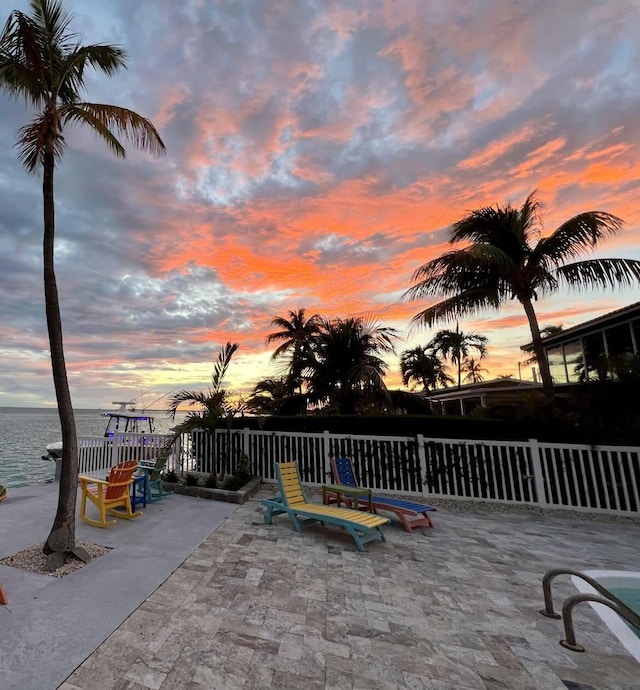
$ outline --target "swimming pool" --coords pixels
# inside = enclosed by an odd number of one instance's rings
[[[584,571],[584,574],[596,580],[621,600],[634,611],[640,613],[640,572],[634,572],[599,570]],[[592,607],[622,644],[636,660],[640,663],[640,633],[628,625],[617,613],[605,606],[589,602]],[[590,585],[580,578],[573,576],[572,581],[580,592],[599,594]]]

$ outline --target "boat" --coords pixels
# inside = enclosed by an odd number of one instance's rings
[[[112,405],[118,405],[118,409],[102,412],[100,416],[108,418],[104,434],[104,438],[112,438],[117,433],[135,433],[150,434],[154,433],[154,418],[146,413],[135,408],[135,400],[129,401],[114,401]],[[62,441],[58,441],[46,445],[47,454],[42,456],[42,460],[56,461],[62,459]]]
[[[105,438],[112,438],[116,432],[125,433],[154,433],[154,418],[141,411],[135,410],[135,401],[129,401],[127,402],[113,402],[114,405],[119,405],[118,409],[114,411],[106,411],[101,413],[102,416],[108,418],[107,425],[104,434]]]

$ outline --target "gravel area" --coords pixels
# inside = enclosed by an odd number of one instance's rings
[[[44,545],[40,544],[31,547],[13,555],[0,559],[0,564],[22,569],[30,572],[42,574],[60,578],[65,576],[83,567],[86,564],[73,556],[68,557],[66,563],[61,567],[52,572],[47,567],[46,557],[42,550]],[[85,549],[93,559],[101,556],[111,550],[111,548],[88,543],[77,542],[77,545]]]

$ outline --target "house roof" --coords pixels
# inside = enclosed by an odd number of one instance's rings
[[[559,333],[542,339],[543,346],[547,347],[573,340],[590,332],[595,331],[629,321],[640,316],[640,301],[619,309],[608,313],[577,325],[563,330]],[[531,342],[521,346],[521,350],[530,350],[532,346]]]
[[[540,388],[541,384],[509,378],[500,378],[476,383],[466,384],[458,388],[447,388],[424,394],[427,399],[432,400],[446,400],[475,397],[480,397],[489,393],[500,391],[508,391],[535,388]]]

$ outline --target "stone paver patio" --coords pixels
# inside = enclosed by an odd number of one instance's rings
[[[384,530],[389,541],[368,543],[366,553],[358,553],[351,539],[336,529],[311,526],[300,536],[285,516],[276,517],[273,525],[263,525],[263,509],[257,498],[240,507],[60,686],[61,690],[186,690],[252,688],[465,690],[529,689],[544,690],[637,690],[640,686],[640,666],[617,641],[587,604],[580,604],[575,615],[577,640],[588,649],[584,655],[567,651],[557,643],[563,635],[562,622],[542,617],[541,577],[550,568],[640,570],[640,533],[638,522],[609,522],[536,514],[441,509],[434,516],[435,530],[421,528],[411,535],[403,531],[396,520]],[[557,610],[566,596],[577,592],[566,575],[553,586]]]

